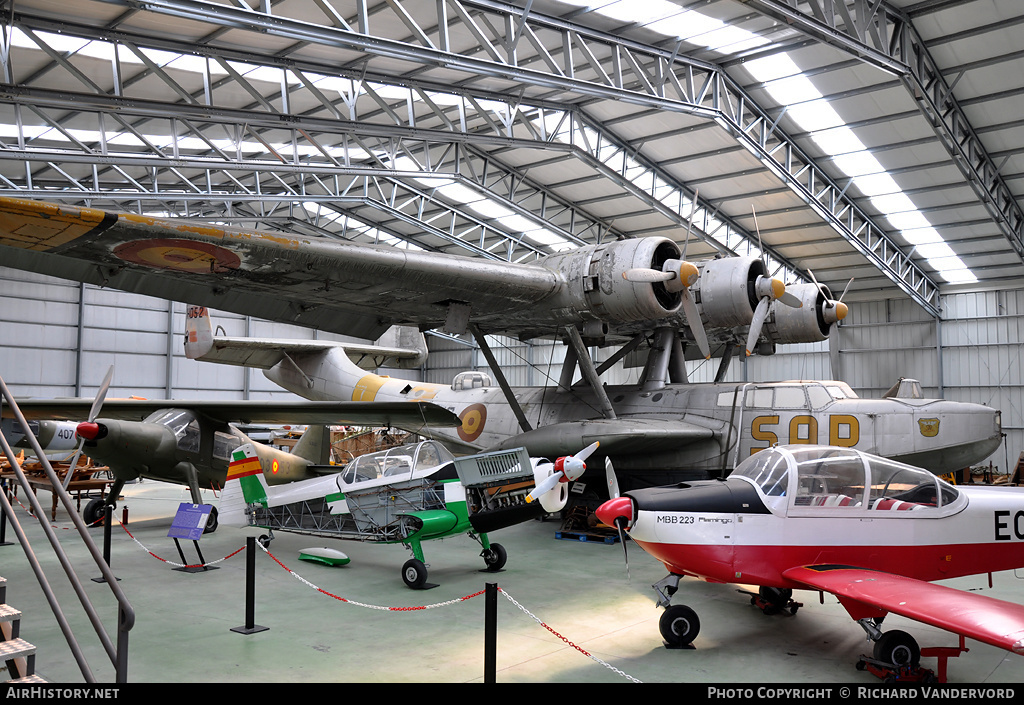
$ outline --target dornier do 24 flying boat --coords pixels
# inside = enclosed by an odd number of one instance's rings
[[[801,589],[832,593],[874,642],[873,659],[885,672],[912,675],[922,653],[915,639],[902,630],[881,631],[882,619],[890,612],[1024,655],[1024,606],[940,585],[933,581],[1024,567],[1024,488],[954,486],[925,470],[851,449],[823,446],[789,445],[763,450],[739,464],[728,478],[629,491],[602,504],[596,512],[601,521],[625,531],[635,543],[665,566],[670,575],[654,585],[662,612],[659,629],[667,645],[677,647],[692,643],[702,626],[696,612],[685,604],[670,605],[682,577],[691,576],[714,582],[761,586],[754,600],[769,612],[794,607],[792,591]]]
[[[221,502],[221,521],[233,525],[270,529],[260,540],[266,547],[272,539],[273,530],[340,539],[403,544],[413,553],[401,570],[405,585],[416,590],[432,586],[427,583],[428,572],[422,545],[427,540],[467,534],[479,543],[487,571],[501,571],[508,557],[501,544],[489,542],[488,532],[561,510],[567,502],[569,481],[579,478],[597,442],[572,456],[558,458],[554,463],[544,458],[530,458],[523,448],[454,458],[440,442],[428,440],[358,456],[342,471],[322,477],[269,487],[252,444],[242,445],[234,452]],[[311,561],[345,563],[348,557],[328,549],[309,549],[301,555]]]
[[[474,335],[498,384],[482,375],[459,377],[452,385],[414,384],[369,373],[365,361],[386,359],[389,355],[363,354],[363,367],[352,362],[344,347],[318,341],[276,341],[202,337],[185,348],[191,358],[262,367],[269,379],[307,399],[369,401],[428,399],[458,414],[463,424],[444,439],[472,451],[525,446],[533,456],[564,456],[598,439],[628,486],[630,477],[658,485],[681,476],[722,474],[751,452],[777,441],[826,442],[904,458],[940,471],[954,470],[987,457],[1001,442],[998,411],[979,405],[920,399],[858,400],[845,385],[795,384],[781,390],[736,384],[686,385],[685,359],[722,355],[722,371],[737,349],[764,354],[781,344],[823,341],[848,309],[817,281],[787,286],[771,277],[761,257],[729,256],[687,263],[678,242],[658,237],[613,240],[520,263],[384,247],[282,233],[247,232],[211,225],[0,197],[0,255],[8,266],[372,340],[394,325]],[[524,339],[554,337],[567,344],[558,387],[513,388],[507,383],[486,339],[489,333]],[[648,352],[639,385],[604,386],[599,374],[635,350]],[[592,346],[617,348],[599,367],[589,355]]]
[[[103,515],[104,503],[114,506],[125,483],[141,477],[188,486],[193,503],[202,503],[201,489],[223,489],[232,451],[240,445],[250,444],[271,485],[309,478],[331,467],[327,465],[330,442],[328,425],[402,425],[422,431],[429,427],[459,425],[457,416],[431,403],[372,403],[350,402],[264,401],[104,399],[110,380],[109,373],[95,399],[20,399],[17,405],[26,419],[33,419],[43,427],[57,419],[84,419],[77,424],[75,434],[78,452],[109,468],[115,480],[103,500],[91,500],[82,512],[87,523],[92,523]],[[312,424],[291,453],[252,441],[234,422],[278,424]],[[79,456],[76,452],[65,478],[65,487],[71,479]],[[213,513],[207,526],[210,531],[216,528],[217,515]],[[3,416],[13,416],[12,409],[4,405]]]

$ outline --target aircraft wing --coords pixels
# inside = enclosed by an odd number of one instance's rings
[[[117,399],[108,399],[103,403],[99,416],[103,418],[141,421],[155,411],[172,408],[185,408],[226,423],[309,424],[393,426],[400,424],[405,427],[419,423],[423,427],[455,427],[461,425],[459,418],[453,413],[433,403],[416,401],[400,402],[357,402],[265,401],[259,400],[237,401],[204,401]],[[83,419],[88,418],[93,399],[26,399],[16,401],[27,420],[49,419],[54,420]],[[4,404],[3,417],[12,417],[11,408]]]
[[[684,445],[713,438],[716,431],[706,426],[681,420],[659,419],[645,419],[630,417],[619,419],[596,419],[548,425],[513,436],[500,444],[500,448],[526,447],[532,456],[556,456],[564,453],[566,448],[585,448],[595,441],[600,441],[600,452],[612,455],[640,452],[649,454],[677,449]]]
[[[990,597],[880,571],[839,565],[813,565],[789,569],[782,574],[787,578],[836,595],[849,611],[848,601],[853,601],[896,614],[1020,654],[1024,654],[1024,606]]]
[[[204,361],[265,369],[272,368],[290,354],[319,352],[333,347],[342,348],[354,363],[361,366],[363,362],[367,361],[366,369],[376,369],[388,360],[411,360],[420,356],[421,352],[417,350],[328,341],[311,341],[224,337],[214,337],[211,349],[197,359]]]
[[[540,266],[406,249],[356,244],[348,241],[271,232],[231,230],[213,224],[157,218],[12,198],[0,198],[0,261],[6,266],[133,292],[318,328],[359,338],[376,339],[392,325],[408,325],[428,329],[445,324],[451,304],[471,305],[474,320],[487,330],[506,328],[516,312],[532,309],[531,318],[541,318],[539,304],[564,288],[561,274]]]

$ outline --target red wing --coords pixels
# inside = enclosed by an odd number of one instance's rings
[[[1024,606],[982,595],[893,574],[861,568],[833,565],[793,567],[783,573],[784,577],[824,591],[956,633],[1001,648],[1024,655]]]

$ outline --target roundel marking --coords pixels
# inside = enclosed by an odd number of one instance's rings
[[[272,462],[272,474],[276,474],[279,470],[279,464],[278,459],[274,458]]]
[[[462,424],[458,429],[458,435],[463,441],[470,442],[475,441],[481,434],[485,426],[487,414],[486,407],[482,404],[476,403],[465,408],[459,415]]]
[[[220,246],[209,243],[181,239],[154,239],[133,241],[122,244],[113,249],[114,255],[125,261],[145,266],[194,273],[220,273],[239,268],[241,261],[238,255]]]

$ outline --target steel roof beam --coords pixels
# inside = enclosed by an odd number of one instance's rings
[[[769,17],[786,22],[801,32],[899,77],[918,107],[1019,258],[1024,259],[1024,213],[954,95],[950,86],[909,17],[901,10],[879,0],[741,0]]]

